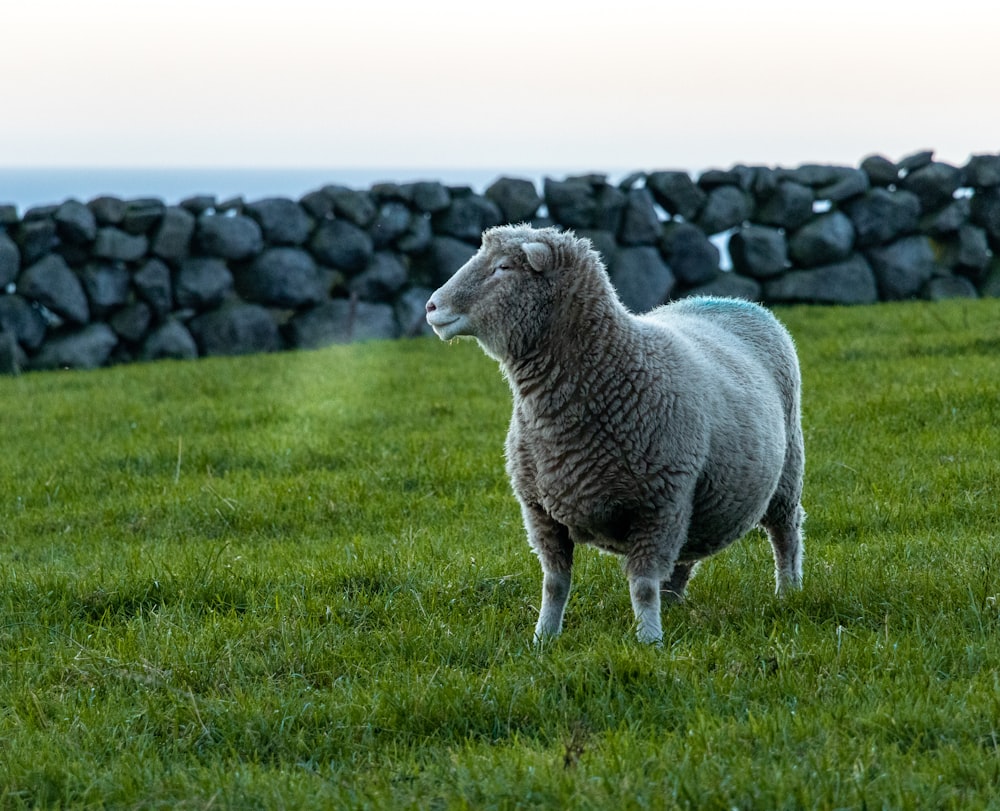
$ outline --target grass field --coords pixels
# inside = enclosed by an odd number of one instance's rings
[[[798,342],[805,379],[807,539],[804,590],[784,601],[775,599],[769,545],[757,534],[702,566],[684,603],[666,610],[663,649],[635,644],[626,582],[617,559],[581,549],[563,636],[539,651],[529,644],[542,580],[503,472],[502,444],[510,408],[506,383],[473,343],[443,345],[433,339],[257,357],[131,366],[84,373],[43,373],[0,379],[3,445],[0,463],[0,808],[691,808],[695,809],[1000,808],[1000,427],[1000,300],[779,310]]]

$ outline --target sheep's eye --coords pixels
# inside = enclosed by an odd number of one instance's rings
[[[493,267],[493,274],[511,271],[513,268],[509,264],[503,263],[499,263]]]

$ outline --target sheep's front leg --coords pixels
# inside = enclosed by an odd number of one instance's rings
[[[567,528],[550,517],[537,505],[522,504],[522,512],[529,541],[539,558],[543,572],[543,584],[540,610],[533,639],[537,643],[560,634],[564,614],[570,590],[573,555],[573,545]]]
[[[631,600],[636,622],[636,633],[640,643],[657,644],[662,643],[661,594],[664,575],[672,573],[667,588],[675,588],[682,593],[692,567],[683,565],[680,570],[675,569],[675,563],[687,532],[688,514],[686,510],[668,519],[643,526],[634,527],[631,534],[632,546],[627,555],[625,567],[628,580]]]

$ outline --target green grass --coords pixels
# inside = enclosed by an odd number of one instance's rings
[[[805,379],[807,549],[804,590],[783,602],[775,598],[767,543],[755,535],[704,565],[690,585],[688,602],[665,611],[665,647],[651,650],[634,643],[626,582],[616,559],[581,549],[564,635],[540,651],[529,644],[541,582],[503,472],[502,448],[510,396],[496,368],[471,342],[447,346],[433,340],[333,348],[319,352],[132,366],[85,373],[41,373],[0,380],[0,577],[0,808],[719,808],[1000,808],[1000,514],[1000,300],[840,309],[794,308],[779,311],[798,341]]]

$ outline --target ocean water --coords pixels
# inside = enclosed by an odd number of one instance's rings
[[[540,184],[544,174],[561,177],[573,172],[547,172],[532,170],[476,168],[465,169],[319,168],[198,168],[194,169],[174,168],[0,168],[0,205],[15,205],[21,213],[33,207],[60,203],[71,198],[86,202],[98,196],[109,195],[125,199],[151,197],[175,204],[188,197],[203,194],[214,196],[220,201],[239,196],[249,201],[274,196],[296,199],[329,183],[364,189],[380,182],[409,182],[419,180],[434,180],[453,186],[469,186],[480,193],[500,176],[525,178]]]

